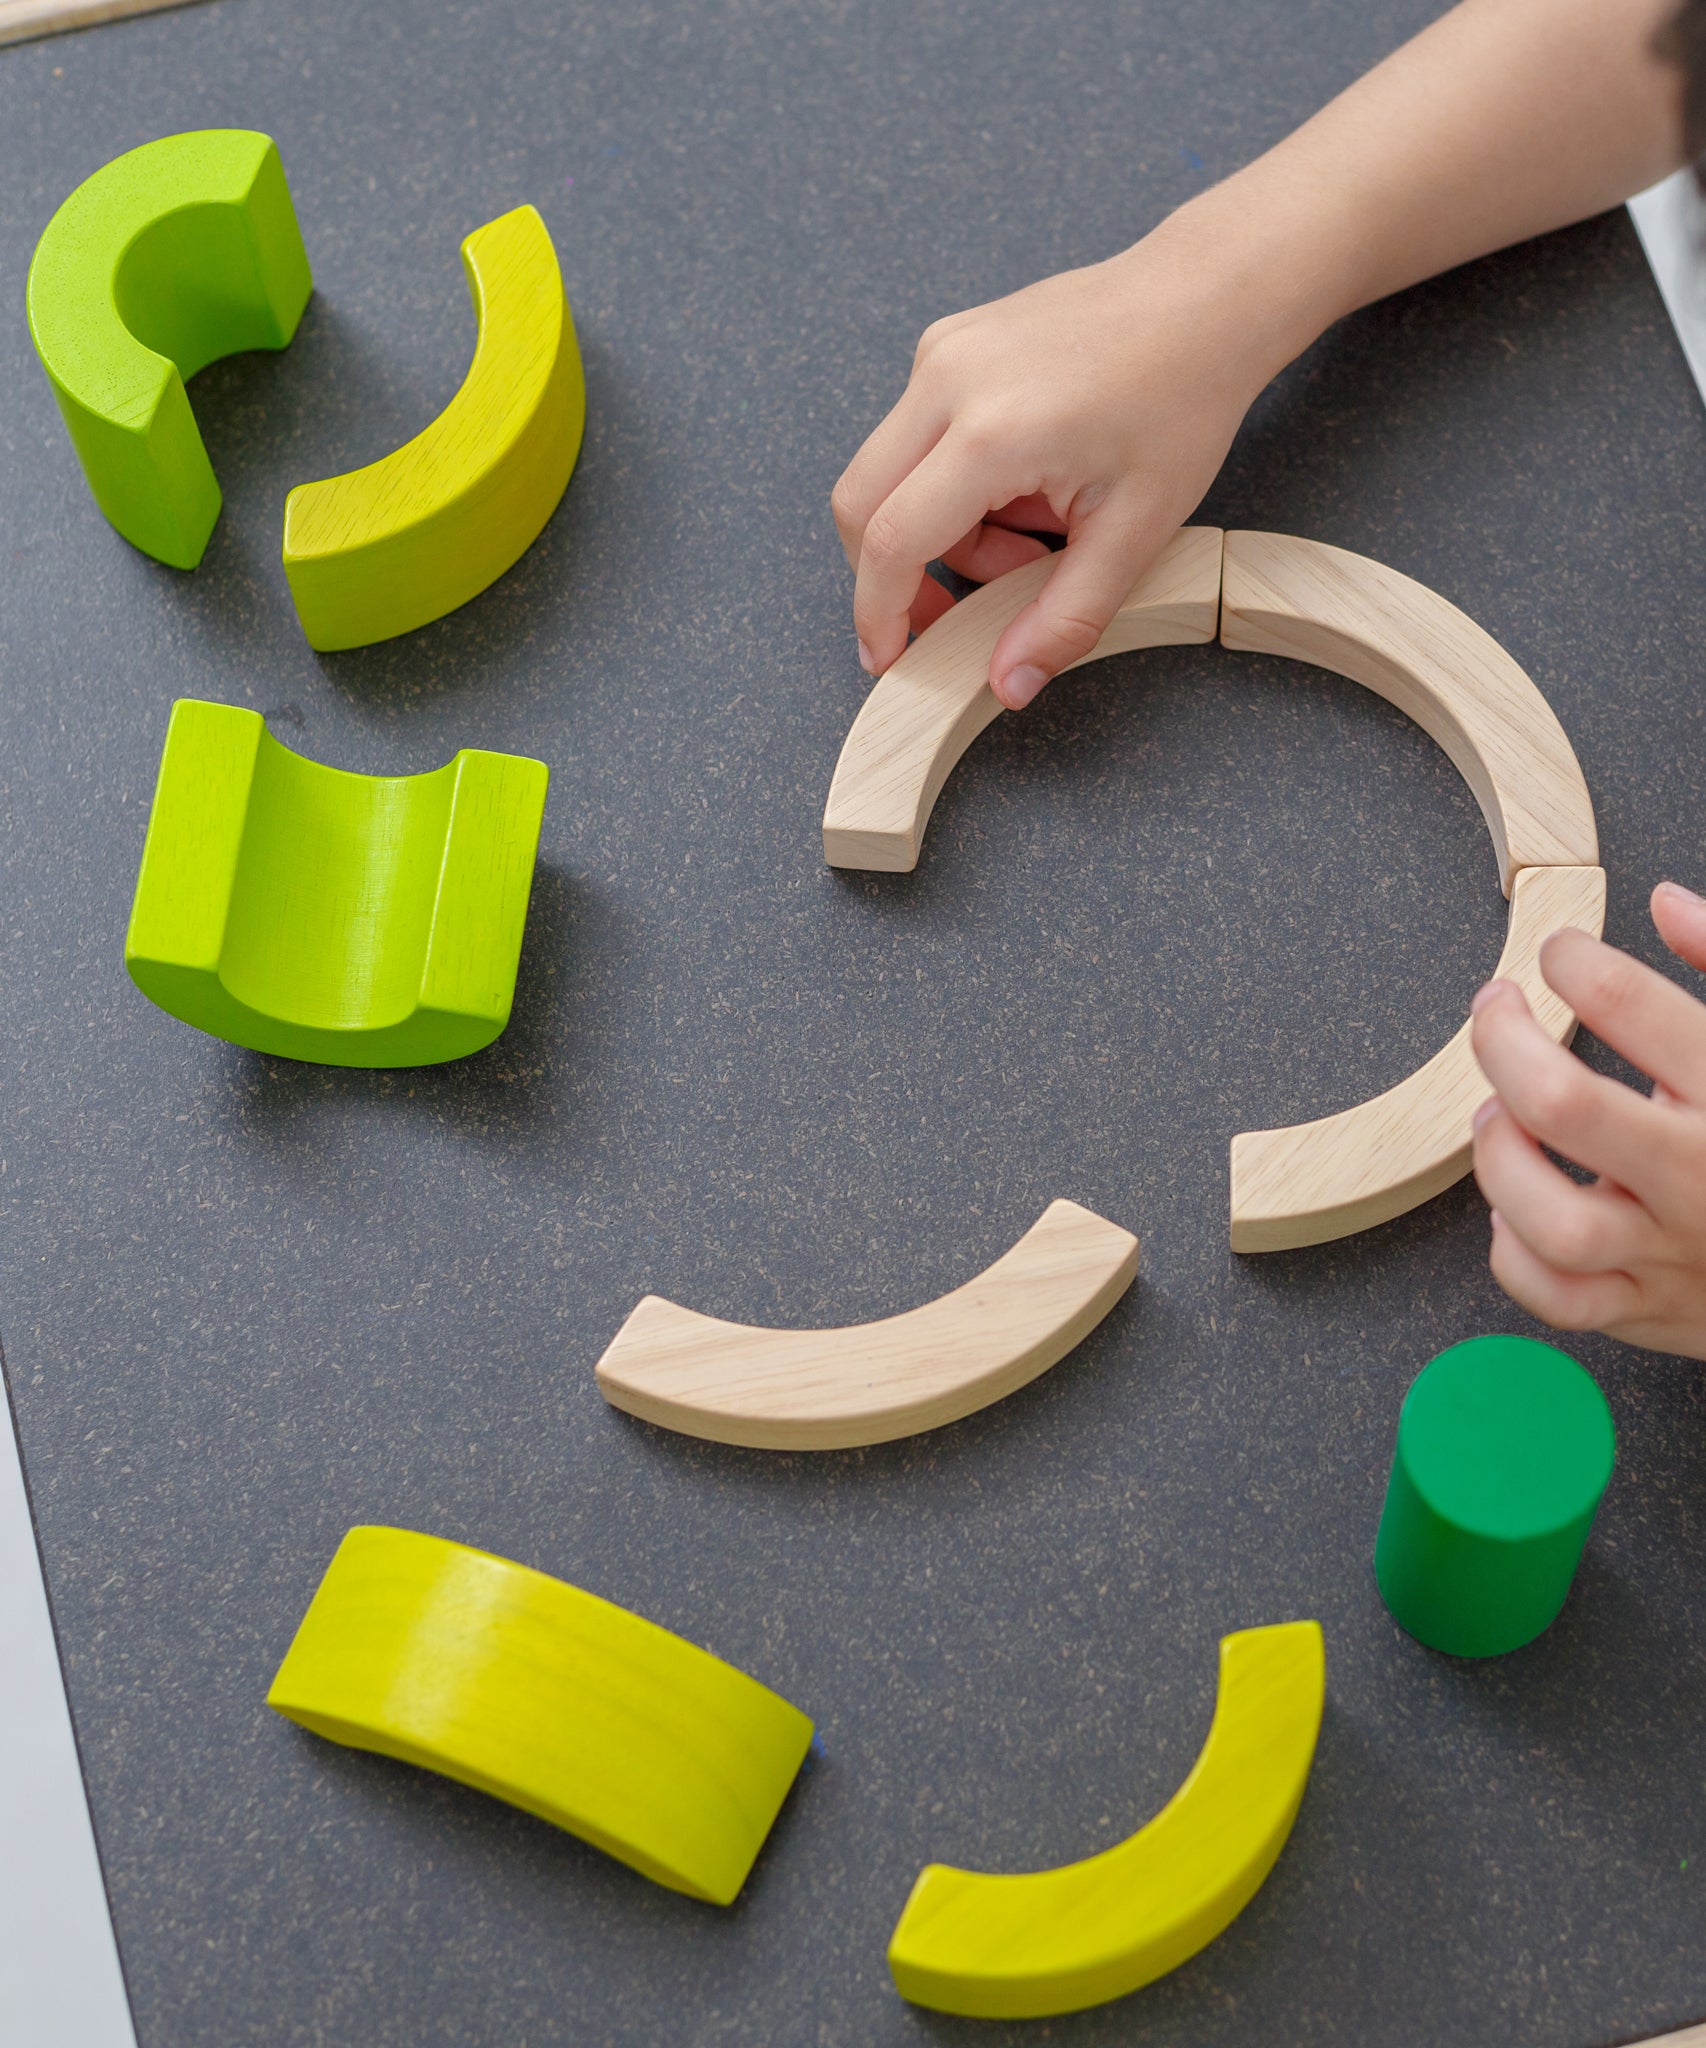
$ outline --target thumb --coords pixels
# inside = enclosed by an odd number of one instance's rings
[[[1175,529],[1162,520],[1133,518],[1130,508],[1109,503],[1098,508],[1076,527],[1039,596],[1017,614],[999,638],[991,656],[989,680],[992,692],[1008,709],[1024,709],[1053,676],[1090,655],[1137,580]]]

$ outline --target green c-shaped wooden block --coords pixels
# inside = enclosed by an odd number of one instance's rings
[[[173,567],[194,568],[202,557],[220,509],[221,495],[187,397],[184,382],[208,363],[239,350],[283,348],[291,340],[311,292],[311,275],[277,150],[268,136],[245,130],[212,129],[166,137],[132,150],[93,174],[58,209],[39,240],[26,289],[31,332],[91,490],[110,522],[138,548]]]
[[[333,1558],[267,1695],[269,1706],[317,1734],[429,1768],[508,1801],[592,1843],[662,1885],[714,1903],[729,1904],[738,1893],[803,1760],[813,1734],[811,1720],[758,1681],[639,1616],[540,1572],[453,1542],[400,1529],[368,1526],[350,1529]]]
[[[168,1013],[229,1042],[305,1061],[360,1068],[435,1064],[473,1053],[497,1038],[509,1019],[548,780],[545,764],[523,757],[465,749],[443,768],[414,777],[373,777],[339,771],[296,755],[271,737],[260,714],[235,707],[181,699],[172,710],[126,943],[126,967],[141,991]]]

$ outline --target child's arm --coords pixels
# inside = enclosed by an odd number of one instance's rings
[[[1631,1343],[1706,1359],[1706,1006],[1655,972],[1580,932],[1564,931],[1547,940],[1540,957],[1545,978],[1599,1038],[1655,1080],[1651,1098],[1593,1072],[1546,1037],[1515,984],[1494,981],[1475,998],[1473,1029],[1475,1055],[1498,1093],[1476,1116],[1475,1172],[1493,1214],[1492,1272],[1509,1294],[1542,1320],[1562,1329],[1598,1328]],[[1671,883],[1653,892],[1653,920],[1671,950],[1697,968],[1706,968],[1706,901]],[[1602,1177],[1591,1187],[1574,1182],[1547,1158],[1543,1145]]]
[[[1046,551],[1020,528],[1066,533],[1068,543],[1041,597],[1017,616],[994,648],[989,680],[1001,701],[1018,709],[1066,664],[1090,651],[1133,581],[1206,492],[1251,401],[1272,377],[1342,314],[1448,267],[1612,206],[1682,162],[1681,78],[1652,48],[1676,0],[1465,0],[1271,151],[1178,211],[1124,254],[933,324],[920,342],[907,390],[837,483],[833,513],[856,578],[854,617],[864,666],[880,673],[949,601],[924,571],[932,558],[983,581]]]

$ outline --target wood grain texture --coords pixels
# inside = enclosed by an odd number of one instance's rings
[[[767,1449],[827,1449],[876,1443],[941,1426],[998,1400],[1036,1377],[1078,1344],[1124,1293],[1137,1273],[1140,1245],[1133,1235],[1073,1202],[1058,1199],[1009,1251],[964,1286],[907,1313],[865,1325],[823,1330],[788,1330],[729,1324],[648,1295],[626,1320],[596,1367],[600,1390],[611,1404],[656,1424],[710,1440]]]
[[[190,4],[192,0],[0,0],[0,46],[93,26],[115,20]]]
[[[1650,2037],[1638,2042],[1625,2044],[1625,2048],[1706,2048],[1706,2021],[1657,2037]]]
[[[947,777],[973,740],[1004,708],[986,686],[989,657],[1010,620],[1040,592],[1055,564],[1052,555],[1001,577],[968,596],[923,633],[876,683],[847,734],[832,781],[823,824],[825,859],[834,867],[902,873],[916,867],[927,819]],[[1145,646],[1204,643],[1214,638],[1219,607],[1221,534],[1217,528],[1184,528],[1130,592],[1121,610],[1084,663]]]
[[[1237,1135],[1231,1145],[1231,1245],[1236,1252],[1264,1252],[1323,1242],[1383,1223],[1441,1192],[1470,1169],[1470,1118],[1491,1090],[1472,1052],[1467,1022],[1441,1051],[1397,1086],[1348,1110],[1307,1124]],[[1515,878],[1506,944],[1495,973],[1521,985],[1539,1022],[1558,1043],[1567,1044],[1575,1031],[1575,1017],[1541,978],[1537,953],[1544,939],[1556,930],[1575,926],[1597,937],[1604,927],[1605,872],[1596,867],[1526,867]]]
[[[1538,688],[1490,635],[1440,595],[1383,564],[1319,542],[1278,534],[1238,531],[1225,535],[1220,637],[1226,647],[1284,655],[1341,673],[1384,696],[1423,727],[1443,747],[1477,796],[1492,836],[1507,897],[1517,870],[1533,866],[1596,867],[1600,858],[1591,800],[1571,743]]]

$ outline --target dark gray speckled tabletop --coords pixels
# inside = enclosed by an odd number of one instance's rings
[[[846,878],[824,868],[817,831],[831,765],[863,692],[826,494],[935,315],[1109,250],[1261,147],[1431,14],[1427,1],[816,1],[221,1],[0,53],[0,679],[0,1332],[142,2048],[878,2047],[954,2041],[1314,2048],[1594,2048],[1706,2015],[1706,1394],[1695,1366],[1581,1342],[1617,1413],[1621,1463],[1569,1608],[1532,1649],[1484,1666],[1440,1659],[1396,1632],[1373,1590],[1369,1556],[1400,1394],[1430,1354],[1469,1333],[1531,1327],[1486,1277],[1484,1209],[1467,1185],[1381,1231],[1312,1252],[1240,1261],[1226,1249],[1227,1136],[1335,1108],[1390,1083],[1442,1043],[1497,955],[1504,913],[1480,816],[1443,754],[1381,701],[1324,674],[1210,647],[1111,660],[989,731],[950,782],[915,876]],[[1648,886],[1705,876],[1706,420],[1621,214],[1471,268],[1350,321],[1258,406],[1203,516],[1321,537],[1386,560],[1457,600],[1529,668],[1572,734],[1599,807],[1616,939],[1649,958]],[[467,743],[540,755],[554,775],[514,1022],[488,1054],[439,1069],[372,1076],[255,1058],[154,1012],[123,975],[121,942],[168,705],[183,693],[254,705],[302,752],[352,769],[418,771]],[[807,1709],[824,1738],[735,1909],[697,1907],[490,1799],[303,1735],[262,1707],[267,1681],[338,1537],[357,1519],[429,1528],[557,1572],[710,1646]],[[132,553],[95,514],[26,336],[22,288],[32,244],[60,198],[113,153],[161,133],[227,123],[278,138],[318,285],[293,348],[214,365],[191,392],[228,500],[204,566],[187,578]],[[1326,1626],[1331,1701],[1302,1817],[1273,1878],[1230,1932],[1170,1978],[1109,2009],[1031,2027],[942,2021],[900,2003],[882,1952],[914,1873],[930,1858],[1017,1869],[1078,1857],[1131,1831],[1176,1786],[1206,1731],[1221,1633],[1302,1614]],[[277,557],[283,494],[405,439],[455,390],[473,336],[457,242],[521,200],[539,205],[558,245],[588,366],[590,432],[568,498],[522,565],[468,609],[402,642],[322,659],[300,638]],[[1090,1204],[1144,1238],[1141,1283],[1084,1347],[1028,1391],[941,1433],[863,1453],[781,1458],[696,1445],[609,1412],[591,1366],[642,1291],[751,1321],[859,1321],[933,1297],[994,1258],[1059,1194]]]

